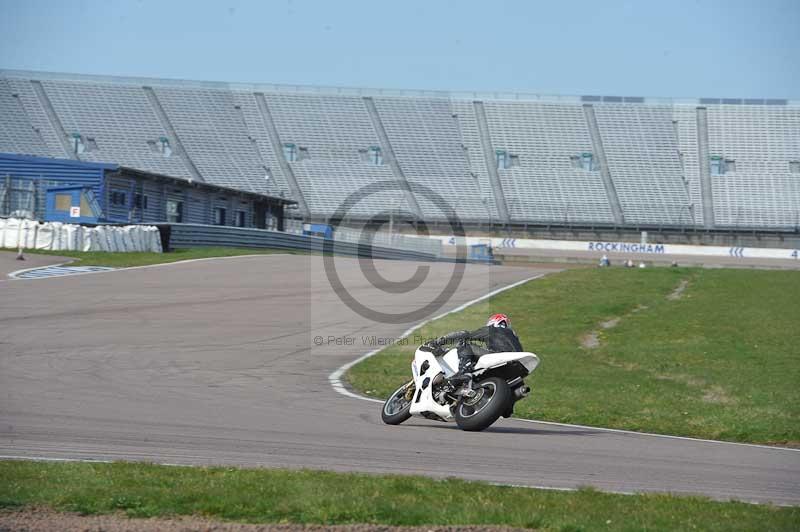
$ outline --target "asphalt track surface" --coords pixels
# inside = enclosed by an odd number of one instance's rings
[[[721,499],[800,504],[800,451],[680,439],[503,419],[484,433],[464,433],[452,425],[413,419],[398,427],[381,424],[379,404],[336,394],[327,379],[332,371],[374,347],[362,344],[361,336],[395,337],[413,323],[383,324],[361,317],[344,306],[326,279],[319,256],[271,255],[193,262],[68,277],[1,282],[0,315],[0,456],[56,459],[141,460],[177,464],[220,464],[452,476],[518,485],[569,488],[590,485],[605,490],[623,492],[651,491],[702,494]],[[448,281],[453,265],[436,264],[421,287],[407,294],[387,294],[364,279],[355,259],[336,259],[341,277],[352,295],[386,312],[415,309]],[[461,287],[439,313],[498,288],[541,272],[534,269],[468,265]],[[414,263],[379,261],[378,269],[393,281],[408,278]],[[315,337],[354,337],[354,345],[313,345]]]

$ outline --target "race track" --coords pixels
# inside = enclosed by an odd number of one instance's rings
[[[373,348],[361,342],[361,336],[395,337],[414,323],[382,324],[360,316],[344,306],[324,275],[321,257],[274,255],[194,262],[69,277],[1,282],[3,303],[0,307],[0,456],[13,457],[144,460],[180,464],[226,464],[452,476],[519,485],[570,488],[586,485],[619,492],[658,491],[704,494],[716,498],[800,505],[800,451],[688,440],[503,419],[484,433],[464,433],[449,425],[413,419],[397,428],[381,424],[379,404],[343,396],[332,389],[327,377],[339,367]],[[356,260],[338,259],[340,275],[352,296],[385,312],[412,310],[447,283],[453,265],[435,264],[423,286],[407,294],[386,294],[363,279]],[[528,268],[469,266],[459,290],[437,314],[503,286],[545,271]],[[393,280],[405,279],[416,265],[404,262],[379,262],[379,270]],[[354,337],[355,345],[313,345],[315,337]]]

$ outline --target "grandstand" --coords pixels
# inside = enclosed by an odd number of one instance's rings
[[[433,223],[445,221],[445,214],[420,186],[445,199],[467,226],[526,226],[664,228],[703,230],[797,231],[800,226],[800,102],[764,99],[657,99],[636,97],[461,93],[238,84],[92,76],[0,70],[0,152],[111,163],[188,180],[298,200],[297,218],[325,220],[332,216],[350,194],[370,185],[378,191],[346,214],[355,220],[390,215]]]

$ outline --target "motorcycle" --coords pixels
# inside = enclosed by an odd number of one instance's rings
[[[480,431],[486,429],[502,416],[507,418],[512,415],[515,403],[528,395],[531,391],[523,379],[534,371],[540,361],[535,354],[527,352],[511,352],[491,353],[480,356],[471,372],[453,383],[450,378],[458,371],[458,348],[463,347],[463,343],[444,352],[426,343],[418,347],[411,365],[413,379],[399,387],[384,403],[381,416],[384,423],[398,426],[413,415],[444,422],[455,421],[459,428],[466,431]]]

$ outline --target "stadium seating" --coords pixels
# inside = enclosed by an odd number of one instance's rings
[[[575,167],[573,157],[592,152],[592,146],[581,106],[576,104],[525,102],[486,102],[486,113],[493,148],[519,157],[519,164],[498,169],[511,220],[518,222],[589,223],[613,223],[608,200],[599,172]]]
[[[721,105],[708,107],[709,133],[709,148],[711,156],[721,157],[726,168],[722,175],[712,175],[713,196],[715,219],[718,225],[741,228],[756,227],[797,227],[800,223],[800,173],[790,173],[789,161],[800,160],[800,107],[787,108],[767,105]]]
[[[418,187],[425,187],[446,200],[461,220],[473,224],[497,223],[578,225],[679,226],[715,228],[797,228],[800,216],[800,103],[782,100],[671,100],[590,96],[578,97],[505,94],[459,94],[234,84],[0,71],[0,152],[108,162],[152,172],[300,200],[301,215],[321,220],[334,214],[351,194],[370,186],[377,193],[363,199],[346,214],[357,219],[398,211],[430,221],[444,221],[445,213]]]
[[[270,177],[266,189],[274,195],[283,195],[288,197],[291,193],[291,189],[281,170],[279,159],[282,155],[276,152],[267,132],[264,116],[260,113],[256,97],[252,92],[238,91],[232,92],[234,102],[240,112],[247,133],[253,144],[262,165],[262,178]]]
[[[8,152],[44,156],[48,155],[48,149],[43,140],[37,133],[27,116],[18,98],[13,93],[7,81],[0,79],[0,116],[2,120],[2,127],[0,127],[0,150]]]
[[[268,192],[265,168],[258,151],[249,137],[245,122],[235,107],[234,97],[230,91],[176,87],[162,87],[154,86],[153,91],[187,154],[204,180],[217,185],[264,193]]]
[[[409,181],[429,188],[448,202],[460,219],[470,221],[486,220],[492,216],[497,221],[497,214],[493,199],[487,202],[482,200],[492,197],[490,190],[482,192],[471,172],[459,135],[458,124],[450,100],[442,98],[375,98],[376,107],[402,170]],[[429,199],[417,194],[423,214],[427,219],[444,219],[446,214]]]
[[[607,157],[609,168],[620,202],[626,222],[640,224],[654,223],[673,226],[693,223],[688,214],[689,199],[682,172],[675,133],[673,128],[671,106],[639,104],[620,104],[611,103],[594,106]]]
[[[80,154],[81,159],[93,162],[114,162],[118,164],[152,172],[189,179],[190,175],[179,157],[166,157],[152,148],[165,133],[141,88],[123,85],[42,80],[41,83],[63,127],[64,133],[68,136],[77,134],[82,136],[83,140],[94,139],[96,150],[86,144],[86,151]]]
[[[3,99],[7,101],[3,106],[3,115],[0,124],[4,132],[2,148],[4,152],[53,157],[72,157],[61,142],[66,142],[51,125],[45,112],[38,100],[33,84],[27,80],[11,78],[4,80],[9,92],[3,94]],[[19,121],[27,119],[31,128],[42,141],[23,135],[12,139],[15,130],[19,131],[26,128]],[[14,149],[18,143],[22,143],[27,147],[23,150]],[[17,107],[21,107],[21,112],[17,112]]]
[[[296,151],[295,159],[289,163],[308,205],[312,215],[321,216],[333,214],[345,201],[348,195],[370,185],[377,185],[379,189],[381,183],[393,182],[395,178],[387,164],[372,164],[366,155],[370,147],[379,145],[379,141],[361,97],[343,96],[324,96],[276,93],[264,94],[283,146],[292,145]],[[393,192],[378,193],[359,201],[348,214],[352,216],[368,216],[388,208],[408,209],[401,189]]]

